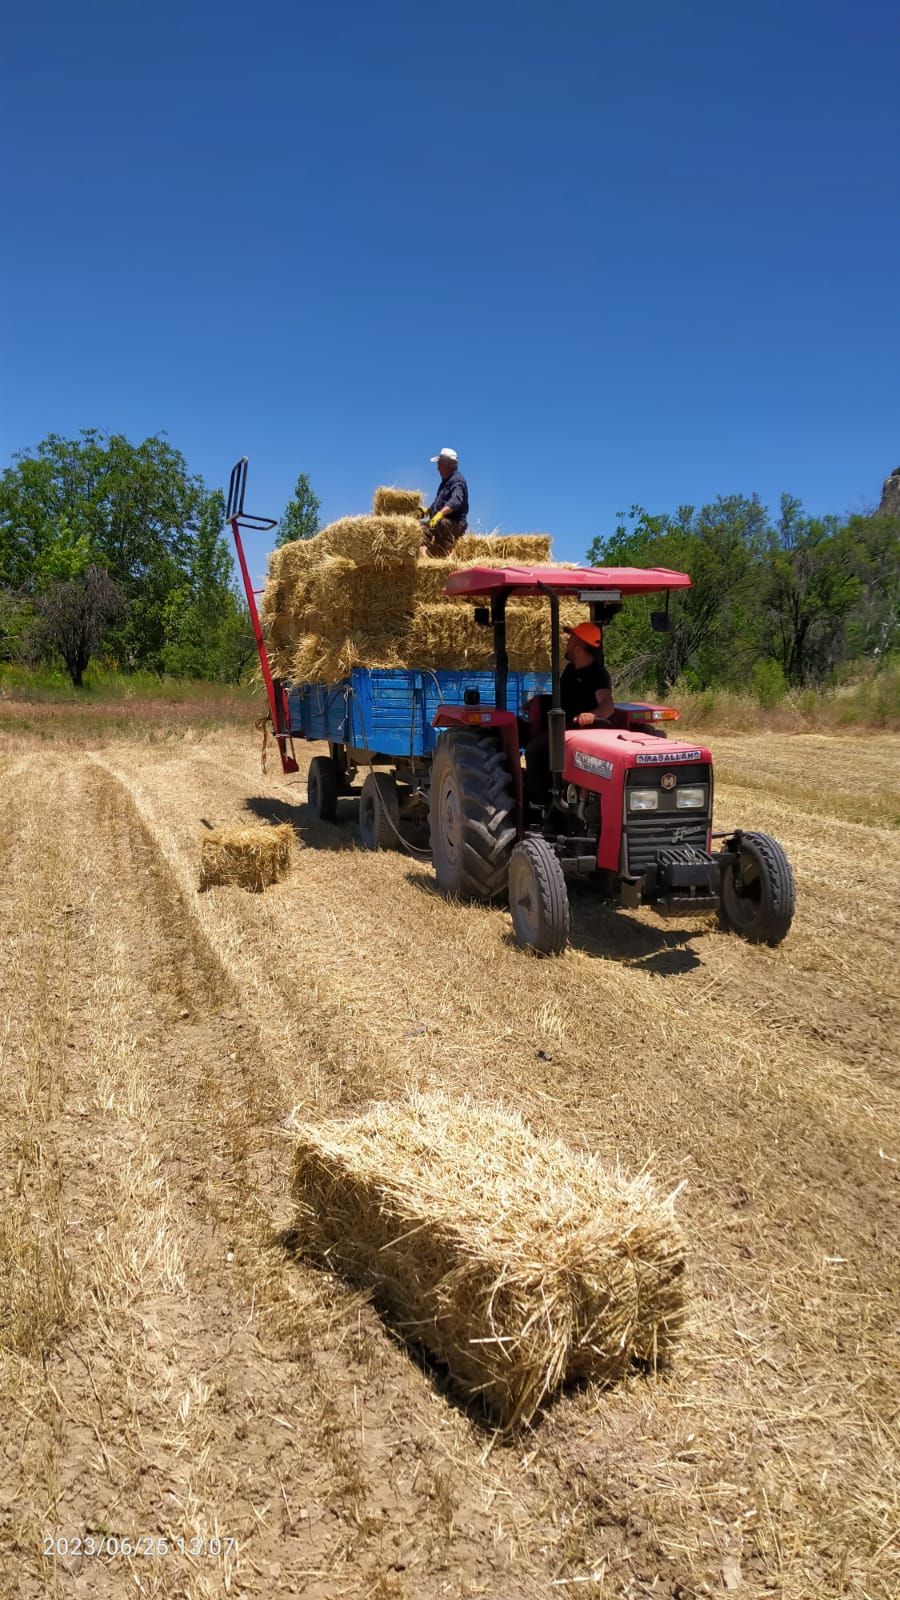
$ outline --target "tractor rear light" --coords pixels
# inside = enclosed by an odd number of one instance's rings
[[[679,720],[680,714],[675,708],[662,708],[659,713],[659,720],[670,721]]]
[[[465,719],[469,724],[478,725],[489,723],[491,720],[491,713],[486,713],[470,712]]]
[[[629,791],[629,810],[634,811],[653,811],[658,809],[659,803],[659,790],[647,788],[636,788]]]
[[[678,788],[676,796],[676,809],[704,809],[706,802],[706,789],[702,786],[685,786]]]

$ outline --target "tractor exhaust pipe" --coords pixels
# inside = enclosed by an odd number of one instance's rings
[[[550,772],[557,781],[563,773],[565,762],[565,712],[556,706],[548,711],[548,748]],[[554,781],[554,789],[558,785]]]

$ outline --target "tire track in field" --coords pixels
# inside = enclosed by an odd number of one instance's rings
[[[484,1441],[390,1342],[369,1305],[295,1262],[275,1241],[276,1228],[291,1220],[279,1119],[285,1109],[250,1017],[120,784],[98,764],[81,762],[61,773],[59,848],[77,859],[91,889],[72,979],[87,1003],[75,1011],[61,1146],[69,1211],[78,1220],[69,1243],[76,1274],[91,1286],[80,1326],[57,1351],[55,1381],[65,1421],[53,1510],[56,1528],[72,1535],[98,1523],[122,1534],[163,1530],[237,1536],[241,1553],[229,1573],[232,1593],[334,1595],[383,1593],[426,1600],[443,1592],[449,1570],[499,1598],[509,1594],[511,1563],[517,1566],[517,1592],[530,1595],[547,1560],[531,1545],[554,1540],[514,1473],[478,1463]],[[220,1593],[222,1571],[171,1559],[135,1566],[160,1596]],[[96,1563],[70,1575],[101,1597],[120,1593],[126,1567]],[[498,1496],[513,1540],[494,1545]],[[28,1594],[45,1592],[39,1562]]]

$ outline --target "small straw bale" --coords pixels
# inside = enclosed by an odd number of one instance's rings
[[[415,576],[414,599],[416,606],[449,601],[451,597],[445,596],[445,589],[449,574],[466,564],[452,559],[426,557],[421,559],[418,563]]]
[[[420,519],[425,509],[421,492],[417,490],[404,489],[393,486],[383,486],[376,489],[373,498],[373,513],[377,516],[412,516]]]
[[[634,1361],[656,1365],[666,1358],[685,1320],[684,1249],[671,1198],[658,1200],[646,1173],[630,1181],[555,1140],[536,1137],[516,1114],[441,1094],[415,1095],[403,1103],[381,1103],[361,1118],[307,1125],[296,1111],[287,1124],[294,1138],[294,1184],[300,1232],[312,1256],[369,1288],[405,1334],[446,1364],[463,1395],[480,1398],[505,1430],[530,1421],[540,1404],[570,1378],[617,1381]]]
[[[476,625],[472,609],[445,603],[417,605],[408,631],[399,644],[400,653],[410,667],[440,669],[486,667],[490,665],[492,649],[492,630]]]
[[[286,674],[295,682],[335,684],[347,677],[352,668],[359,666],[378,668],[400,667],[406,664],[398,653],[398,639],[390,633],[376,634],[359,631],[331,638],[308,632],[300,637],[290,661],[290,671]]]
[[[401,633],[408,623],[415,603],[416,567],[408,565],[377,570],[369,566],[360,566],[344,557],[328,557],[319,564],[309,582],[309,617],[307,626],[332,638],[355,631],[378,633]]]
[[[312,538],[289,541],[274,552],[270,558],[270,577],[276,577],[289,587],[293,586],[306,577],[310,568],[320,560],[325,549],[319,545],[318,535]]]
[[[298,617],[301,632],[318,631],[330,637],[339,636],[365,625],[365,619],[359,617],[350,584],[358,572],[356,565],[346,557],[325,556],[310,572],[304,587],[304,606]]]
[[[329,555],[347,557],[361,566],[373,567],[379,570],[406,565],[414,566],[419,557],[422,543],[422,530],[418,520],[411,516],[373,516],[347,517],[327,526],[317,537]]]
[[[214,885],[236,885],[258,893],[285,875],[290,865],[292,830],[289,824],[212,830],[203,837],[201,846],[200,889],[206,889]]]
[[[545,599],[537,606],[527,600],[508,603],[507,609],[507,651],[510,670],[544,672],[551,670],[551,622],[549,606]],[[564,649],[564,640],[561,645],[561,654]]]
[[[505,565],[529,565],[549,563],[551,559],[551,536],[542,534],[500,535],[484,535],[464,534],[457,542],[454,548],[454,555],[460,564],[477,564],[490,566]]]

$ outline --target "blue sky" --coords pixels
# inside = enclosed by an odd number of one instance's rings
[[[53,1],[7,13],[3,102],[0,464],[48,434],[96,426],[137,439],[162,430],[210,485],[225,483],[235,458],[250,457],[248,508],[279,516],[300,470],[308,473],[327,519],[366,508],[379,482],[432,488],[430,457],[445,443],[458,448],[476,525],[553,532],[559,559],[575,559],[634,502],[658,512],[754,489],[772,506],[788,490],[815,513],[862,509],[878,499],[882,477],[900,461],[900,97],[897,92],[900,10],[887,0],[754,0],[462,3],[440,8],[398,0],[318,6],[263,0],[255,9],[187,0],[140,8],[115,0]],[[254,572],[263,570],[263,540],[251,543]]]

